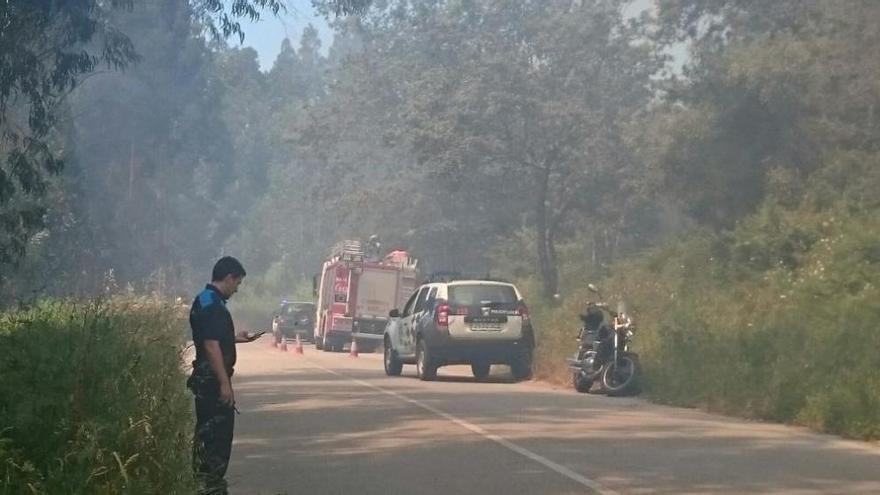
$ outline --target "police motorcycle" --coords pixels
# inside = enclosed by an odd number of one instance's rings
[[[588,301],[585,313],[579,316],[584,323],[578,335],[578,348],[573,358],[566,359],[572,372],[572,383],[575,390],[582,393],[589,392],[594,382],[598,381],[603,392],[611,396],[620,396],[638,393],[641,370],[637,353],[630,352],[630,346],[635,330],[631,317],[627,315],[622,305],[615,311],[611,310],[608,304],[602,301],[601,292],[592,283],[587,287],[598,296],[601,301]]]

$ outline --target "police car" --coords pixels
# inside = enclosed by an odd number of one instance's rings
[[[403,364],[415,364],[417,376],[422,380],[432,380],[436,378],[438,368],[447,365],[469,364],[477,381],[487,379],[492,364],[508,364],[515,379],[522,380],[531,376],[535,338],[528,310],[519,291],[513,284],[488,280],[472,279],[426,283],[415,291],[402,309],[392,310],[384,332],[384,365],[387,376],[401,375]]]

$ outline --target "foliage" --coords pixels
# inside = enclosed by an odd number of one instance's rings
[[[82,305],[62,302],[44,302],[29,308],[8,311],[0,315],[0,477],[0,493],[72,494],[79,493],[114,494],[181,493],[192,492],[190,399],[183,385],[182,353],[184,316],[182,310],[149,300],[115,301]]]
[[[44,206],[30,198],[40,196],[46,189],[46,174],[57,174],[64,164],[58,155],[58,143],[53,139],[60,105],[64,96],[75,88],[80,79],[103,65],[114,70],[124,68],[137,59],[131,40],[104,18],[108,10],[132,8],[131,0],[114,0],[99,9],[97,1],[79,2],[54,1],[38,2],[14,0],[0,4],[0,81],[0,263],[6,263],[22,255],[28,238],[40,224]],[[91,51],[82,47],[90,43]]]
[[[566,277],[568,288],[560,305],[533,304],[533,317],[539,330],[538,377],[566,384],[569,377],[564,358],[572,352],[580,313],[585,301],[596,298],[584,288],[589,280],[601,286],[613,304],[623,300],[639,326],[634,345],[642,360],[648,397],[657,401],[754,418],[807,425],[815,429],[862,439],[880,439],[877,369],[880,364],[875,349],[880,345],[878,291],[880,284],[880,226],[875,209],[868,213],[854,211],[844,201],[820,213],[807,208],[788,210],[768,205],[732,232],[693,231],[680,240],[613,264],[606,272],[584,261],[571,261],[573,276]],[[520,281],[527,295],[537,293],[535,276]]]
[[[361,14],[371,6],[373,0],[312,0],[312,5],[320,12],[328,16],[332,11],[336,16]]]
[[[235,175],[229,132],[222,118],[223,88],[212,74],[213,59],[204,39],[191,35],[196,26],[192,8],[184,1],[148,3],[113,20],[140,46],[144,46],[143,61],[123,74],[109,74],[82,85],[68,101],[77,117],[71,126],[70,139],[77,145],[67,153],[71,166],[66,175],[75,178],[81,222],[101,226],[84,255],[97,258],[97,276],[112,268],[120,281],[143,281],[161,272],[172,288],[194,284],[194,273],[208,273],[226,231],[232,230],[238,218],[221,198],[234,188]]]
[[[363,55],[350,58],[346,69],[358,75],[353,101],[345,108],[374,116],[382,124],[385,139],[412,151],[429,187],[406,197],[424,199],[435,213],[421,227],[443,231],[439,237],[454,253],[487,247],[494,235],[507,235],[520,226],[535,230],[538,241],[533,254],[541,270],[547,297],[557,291],[556,243],[563,237],[574,213],[591,216],[595,224],[619,223],[624,212],[602,209],[606,193],[623,187],[624,177],[634,166],[628,147],[621,139],[627,120],[650,99],[650,76],[659,70],[662,59],[649,46],[639,23],[624,23],[618,2],[596,1],[566,5],[543,2],[500,3],[421,1],[387,2],[358,21],[339,28],[361,34]],[[337,135],[344,131],[333,121],[326,123]],[[466,246],[455,242],[466,238]]]
[[[263,11],[269,11],[272,15],[276,15],[286,6],[282,0],[234,0],[230,1],[216,0],[193,0],[193,7],[196,13],[201,14],[206,20],[205,25],[215,40],[225,39],[236,35],[242,43],[244,39],[244,33],[237,19],[244,18],[253,22],[260,20]]]
[[[876,152],[880,136],[873,110],[880,96],[880,89],[872,82],[880,70],[876,58],[857,47],[880,43],[875,24],[880,16],[876,3],[856,2],[846,6],[833,2],[800,2],[788,1],[765,3],[733,0],[721,2],[665,2],[662,12],[675,27],[681,21],[688,30],[696,30],[687,77],[670,88],[670,102],[684,109],[675,111],[668,144],[655,159],[656,166],[663,171],[664,185],[691,216],[708,225],[729,229],[741,217],[754,211],[766,197],[769,174],[782,174],[800,181],[836,158],[830,155],[842,149]]]
[[[88,78],[99,73],[101,68],[111,71],[124,70],[146,55],[159,55],[150,44],[131,38],[132,33],[118,24],[127,22],[131,26],[131,18],[119,12],[141,16],[148,11],[190,11],[190,18],[177,26],[191,30],[195,25],[208,32],[215,43],[222,44],[225,39],[235,35],[242,41],[244,35],[238,19],[245,18],[256,22],[266,11],[274,15],[284,8],[283,0],[203,0],[135,3],[131,0],[42,1],[10,0],[0,5],[0,147],[0,265],[21,260],[32,236],[44,226],[43,219],[50,206],[45,200],[48,176],[60,173],[64,166],[67,151],[64,140],[64,104],[68,95]],[[326,8],[334,8],[337,15],[360,12],[370,4],[368,0],[321,1]],[[187,38],[190,43],[195,41],[196,29],[181,37],[168,38],[166,42],[175,43]],[[161,52],[162,58],[172,54],[174,50]]]
[[[592,296],[584,287],[588,281],[598,282],[615,299],[624,299],[640,325],[635,344],[643,360],[647,394],[654,400],[756,418],[795,423],[860,439],[880,438],[876,347],[880,343],[878,293],[878,182],[880,136],[871,110],[880,99],[875,82],[878,65],[860,46],[877,44],[877,30],[870,27],[880,12],[874,3],[860,2],[844,7],[832,2],[664,2],[660,14],[670,31],[690,40],[692,57],[683,79],[671,83],[666,101],[646,113],[637,125],[653,134],[637,136],[635,141],[651,175],[644,183],[657,194],[658,207],[671,200],[698,224],[679,226],[677,236],[641,245],[643,250],[607,265],[576,248],[561,259],[569,274],[562,277],[564,299],[557,305],[533,304],[533,316],[539,328],[538,375],[567,383],[564,357],[572,351],[578,313]],[[499,266],[516,266],[522,255],[502,240],[497,250]],[[519,268],[523,286],[532,294],[536,293],[537,273]]]

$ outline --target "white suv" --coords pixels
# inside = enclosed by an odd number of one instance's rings
[[[402,310],[392,310],[384,332],[384,360],[386,373],[391,376],[401,375],[403,364],[415,364],[419,378],[423,380],[433,380],[440,365],[470,364],[474,375],[479,381],[487,378],[491,364],[508,364],[516,380],[528,379],[532,372],[532,358],[535,340],[528,311],[517,288],[513,284],[483,280],[463,280],[424,284],[412,295]]]

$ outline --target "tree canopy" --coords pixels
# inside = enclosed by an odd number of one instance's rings
[[[129,0],[79,0],[75,1],[47,0],[43,1],[11,0],[0,5],[0,144],[0,265],[11,262],[23,256],[29,238],[43,225],[46,208],[44,198],[48,177],[59,173],[64,165],[65,148],[59,133],[66,97],[88,77],[106,71],[121,71],[140,61],[139,47],[118,23],[128,15],[165,4],[185,4],[188,9],[186,23],[193,31],[185,33],[184,38],[205,30],[218,42],[235,35],[241,40],[244,35],[238,19],[258,20],[264,13],[276,14],[285,7],[282,0],[194,0],[190,2],[151,2],[141,5]],[[332,8],[339,14],[357,13],[369,4],[366,0],[323,1],[323,8]]]

